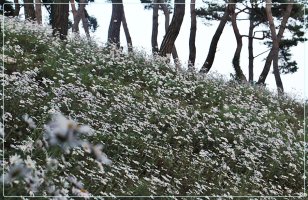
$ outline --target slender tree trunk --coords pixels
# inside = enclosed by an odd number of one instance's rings
[[[185,12],[185,0],[175,0],[175,5],[174,14],[170,25],[162,42],[160,50],[160,55],[162,56],[166,56],[170,55],[174,46],[174,43],[179,33],[183,20]]]
[[[83,27],[85,31],[87,37],[89,38],[90,36],[89,30],[88,21],[85,14],[85,9],[87,2],[87,0],[80,0],[79,3],[78,10],[74,15],[74,9],[72,9],[74,17],[74,21],[72,29],[72,31],[78,33],[79,31],[79,25],[81,19],[82,21]]]
[[[41,6],[42,8],[41,0],[35,0],[35,13],[36,19],[38,24],[42,24],[42,13]]]
[[[160,4],[159,4],[163,11],[165,16],[165,32],[166,34],[169,26],[170,17],[170,13],[168,8],[166,4],[165,5],[165,0],[163,1],[164,0],[159,0]],[[177,69],[179,69],[181,64],[180,65],[178,54],[176,48],[175,44],[172,50],[172,56]]]
[[[226,6],[226,8],[224,14],[220,20],[219,26],[218,26],[214,35],[212,39],[207,57],[201,69],[200,68],[200,73],[208,73],[212,66],[214,61],[217,47],[218,42],[225,26],[229,18],[230,13],[229,6]]]
[[[77,16],[77,10],[75,4],[75,0],[70,0],[70,3],[72,10],[73,15],[74,19],[76,14]]]
[[[14,16],[19,16],[20,11],[20,7],[19,0],[14,0],[15,7]]]
[[[85,14],[85,10],[86,4],[84,4],[84,6],[82,10],[82,22],[84,30],[86,34],[86,37],[89,38],[90,38],[89,26],[88,21],[88,20]],[[83,1],[80,0],[80,2],[88,3],[87,0],[83,0]]]
[[[79,33],[79,25],[82,15],[82,8],[84,8],[84,5],[79,4],[78,9],[77,11],[76,8],[74,0],[70,0],[70,3],[72,8],[73,18],[74,18],[74,22],[72,26],[72,32]]]
[[[158,47],[157,37],[158,35],[158,10],[159,6],[158,4],[158,0],[154,0],[153,5],[153,9],[152,26],[152,36],[151,40],[152,48],[152,52],[153,54],[157,54],[159,50]]]
[[[70,4],[72,9],[72,11],[74,22],[72,26],[72,32],[74,32],[78,33],[79,32],[79,28],[78,24],[77,27],[75,24],[77,20],[78,16],[76,15],[78,15],[75,3],[75,0],[70,0]],[[79,22],[78,23],[79,25]]]
[[[242,48],[242,35],[241,37],[237,24],[237,20],[236,22],[237,15],[235,12],[235,4],[230,4],[231,12],[231,20],[233,29],[236,39],[237,45],[235,53],[232,61],[235,71],[236,75],[236,79],[241,80],[239,81],[247,82],[247,80],[241,69],[240,64],[240,56]]]
[[[132,41],[129,31],[125,15],[124,6],[123,8],[122,19],[122,23],[124,31],[126,38],[128,48],[128,52],[132,52],[133,50]]]
[[[60,39],[65,40],[68,33],[68,24],[69,6],[69,1],[67,0],[55,0],[55,4],[51,4],[52,22],[53,36],[59,35]],[[58,3],[67,3],[65,4],[56,4]]]
[[[248,48],[249,60],[249,64],[248,68],[249,72],[249,82],[253,83],[253,68],[254,63],[253,46],[253,37],[254,23],[252,19],[250,18],[249,32],[248,43]]]
[[[278,45],[280,42],[282,37],[292,10],[294,1],[292,0],[290,0],[288,5],[284,13],[282,21],[278,32],[277,37]],[[266,59],[265,64],[260,76],[259,77],[257,84],[264,84],[270,69],[274,54],[274,50],[273,47],[272,47]]]
[[[191,0],[190,8],[191,16],[191,27],[190,31],[189,46],[189,51],[190,49],[189,55],[188,68],[194,68],[196,56],[196,45],[195,47],[196,31],[197,27],[196,22],[196,17],[195,4],[195,0]]]
[[[272,14],[271,8],[272,6],[272,1],[270,0],[266,0],[266,11],[267,17],[269,24],[270,29],[271,33],[272,41],[273,59],[272,57],[273,62],[273,66],[274,74],[278,91],[278,93],[283,93],[284,90],[279,71],[278,62],[279,43],[276,32],[276,30],[273,17]]]
[[[108,31],[108,40],[107,40],[109,44],[115,44],[119,49],[120,45],[120,30],[122,18],[123,12],[123,4],[122,0],[112,0],[112,14],[110,23]]]
[[[24,3],[25,20],[26,19],[35,20],[35,12],[34,7],[33,0],[24,0],[25,5]]]
[[[257,2],[253,0],[251,0],[251,8],[249,14],[249,19],[250,25],[249,23],[248,44],[248,52],[249,62],[248,66],[249,76],[249,82],[252,83],[253,83],[254,79],[254,62],[253,45],[253,40],[254,40],[253,36],[253,32],[255,27],[253,17],[255,8],[257,7],[257,6],[253,4]]]

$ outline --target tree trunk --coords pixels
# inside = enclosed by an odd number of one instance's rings
[[[282,37],[292,10],[294,1],[292,0],[290,0],[290,5],[289,3],[284,13],[282,21],[277,35],[277,39],[278,45],[280,42]],[[264,67],[260,76],[259,77],[257,84],[264,84],[268,74],[270,70],[271,64],[273,59],[274,51],[273,47],[272,47],[266,59],[266,61]]]
[[[152,53],[154,54],[158,53],[159,49],[158,48],[157,35],[158,37],[158,10],[159,6],[158,4],[158,0],[154,0],[153,5],[153,9],[152,26],[152,35],[151,39],[152,49]]]
[[[237,15],[235,12],[235,4],[230,4],[231,14],[231,20],[233,29],[237,44],[236,50],[232,61],[235,71],[236,75],[236,79],[245,82],[247,82],[247,80],[241,69],[240,64],[240,56],[242,48],[242,35],[241,37],[237,24],[237,20],[236,22]],[[236,2],[231,2],[234,3]]]
[[[127,23],[125,15],[124,6],[123,8],[122,19],[122,23],[124,31],[126,38],[128,48],[128,52],[132,52],[133,50],[132,44],[132,40],[130,35]]]
[[[73,17],[74,19],[77,14],[76,6],[75,5],[75,1],[74,0],[70,0],[70,3],[72,10]]]
[[[253,67],[254,63],[253,46],[253,37],[254,23],[252,19],[251,18],[250,16],[249,34],[248,41],[248,48],[249,60],[249,64],[248,68],[249,72],[249,82],[253,83]],[[251,10],[250,12],[252,12]]]
[[[24,3],[25,20],[26,19],[35,20],[35,12],[34,7],[33,0],[24,0],[25,5]]]
[[[42,13],[41,6],[42,8],[41,0],[35,0],[35,13],[36,19],[38,24],[42,24]]]
[[[79,31],[79,22],[78,23],[77,23],[77,21],[79,17],[79,21],[81,20],[80,19],[79,16],[76,15],[78,15],[77,10],[75,4],[75,0],[70,0],[70,4],[72,9],[72,11],[74,22],[72,26],[72,32],[78,33]],[[75,24],[76,22],[77,24],[77,27]]]
[[[240,55],[242,47],[242,39],[237,26],[236,18],[236,14],[234,12],[231,17],[233,31],[236,38],[237,47],[236,48],[232,62],[233,65],[236,73],[236,77],[240,79],[239,72],[240,70],[241,72],[240,65]]]
[[[251,4],[251,8],[249,14],[250,15],[249,18],[250,22],[249,26],[248,41],[248,52],[249,62],[248,66],[249,76],[249,82],[252,83],[253,83],[254,79],[254,62],[253,45],[253,40],[254,40],[253,36],[253,32],[255,27],[253,18],[254,10],[255,10],[257,6],[253,3],[257,3],[256,2],[255,0],[251,0],[250,2]]]
[[[68,33],[68,24],[69,6],[69,1],[67,0],[55,0],[55,4],[51,4],[52,22],[53,36],[59,35],[60,39],[65,40]],[[65,4],[56,4],[58,3],[67,3]]]
[[[117,48],[121,47],[120,46],[120,30],[122,18],[123,12],[123,4],[122,0],[112,0],[112,14],[110,23],[108,31],[108,38],[107,40],[110,46],[110,44],[116,45]]]
[[[270,29],[271,33],[272,41],[272,47],[273,53],[272,57],[273,63],[273,69],[277,87],[279,95],[281,93],[283,93],[283,86],[279,72],[278,61],[279,43],[276,32],[276,30],[273,17],[272,14],[271,8],[272,6],[272,1],[270,0],[266,0],[266,13],[269,24]]]
[[[170,25],[162,42],[160,50],[160,55],[165,57],[166,56],[170,55],[174,46],[174,43],[179,33],[183,20],[185,12],[185,0],[175,0],[175,5],[174,14]]]
[[[74,9],[72,5],[72,10],[73,14],[74,22],[72,26],[72,32],[77,33],[79,32],[79,25],[82,15],[82,8],[84,8],[84,5],[80,4],[79,5],[78,10],[76,10],[75,3],[71,0],[70,3],[74,5]],[[79,1],[81,2],[83,0]]]
[[[224,14],[220,20],[220,21],[219,25],[212,39],[207,57],[201,69],[200,68],[200,73],[208,73],[211,68],[213,64],[216,52],[218,42],[225,26],[229,18],[230,13],[229,6],[226,6],[226,8]]]
[[[79,31],[79,23],[81,19],[82,21],[83,27],[85,31],[87,37],[89,38],[90,36],[89,30],[88,21],[85,15],[85,9],[87,2],[87,0],[80,0],[79,3],[78,11],[76,13],[73,8],[72,10],[74,17],[74,22],[73,24],[72,31],[78,33]],[[72,4],[72,1],[71,2]]]
[[[190,31],[189,46],[189,55],[188,68],[194,68],[196,56],[196,45],[195,47],[196,31],[197,27],[196,22],[196,17],[195,4],[195,0],[191,0],[190,8],[191,16],[191,27]]]
[[[160,4],[159,4],[163,11],[165,16],[165,32],[166,34],[169,26],[170,17],[170,13],[167,6],[166,5],[163,1],[164,0],[159,0]],[[181,64],[180,64],[177,51],[176,48],[175,44],[172,50],[172,56],[177,69],[179,69]]]
[[[89,27],[88,20],[85,14],[85,8],[86,4],[85,4],[82,10],[82,22],[85,33],[87,38],[89,39],[90,37]],[[86,2],[87,4],[87,1],[83,1]],[[81,0],[79,1],[82,2]]]
[[[19,0],[14,0],[15,7],[14,16],[19,16],[20,11],[20,7]]]

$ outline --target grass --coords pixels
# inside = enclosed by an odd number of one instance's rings
[[[64,42],[52,37],[49,29],[19,22],[6,18],[4,45],[4,55],[16,59],[16,62],[4,62],[4,151],[4,159],[2,163],[4,167],[4,194],[19,196],[39,195],[62,196],[82,195],[87,196],[139,196],[159,195],[184,196],[303,196],[304,120],[303,105],[290,97],[277,97],[265,89],[226,80],[218,75],[206,76],[184,71],[178,72],[171,66],[166,65],[163,59],[149,56],[137,51],[132,54],[127,54],[100,46],[93,41],[71,38]],[[79,134],[77,145],[69,145],[64,142],[51,145],[46,128],[54,118],[52,114],[57,112],[81,124],[85,124],[95,131],[91,134]],[[95,156],[94,150],[89,150],[85,144],[95,145],[103,144],[103,151],[113,163],[107,166]],[[19,176],[9,176],[18,165],[28,170]],[[36,128],[30,128],[23,118],[25,114],[29,115],[36,124]]]

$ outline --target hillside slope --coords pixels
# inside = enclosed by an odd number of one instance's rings
[[[5,138],[3,155],[5,195],[22,195],[75,196],[86,195],[103,196],[162,196],[221,196],[225,195],[244,196],[294,196],[303,195],[304,187],[304,123],[303,106],[290,98],[274,96],[266,90],[225,80],[217,75],[204,77],[193,73],[177,72],[170,66],[165,65],[162,59],[154,59],[139,52],[129,55],[102,47],[82,39],[72,38],[65,42],[60,41],[50,36],[50,30],[26,23],[6,18],[4,45],[4,96]],[[103,154],[99,144],[103,144]]]

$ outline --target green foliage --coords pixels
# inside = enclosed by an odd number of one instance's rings
[[[144,9],[149,10],[153,8],[153,0],[140,0],[141,3],[144,4]],[[160,1],[166,4],[167,4],[167,6],[169,10],[170,13],[172,13],[173,8],[171,0],[158,0]]]
[[[205,18],[207,20],[220,20],[221,16],[222,17],[225,10],[225,7],[226,5],[217,4],[209,1],[203,1],[205,4],[205,6],[196,9],[196,14],[198,17]]]

